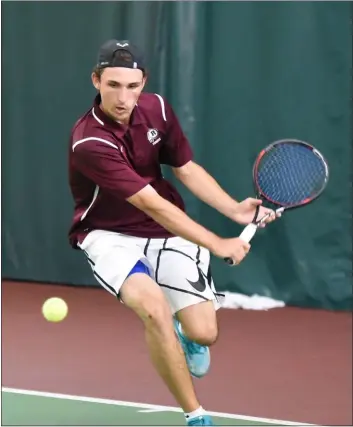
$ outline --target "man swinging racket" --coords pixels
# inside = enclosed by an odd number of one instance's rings
[[[210,253],[221,258],[230,258],[236,265],[242,261],[250,249],[250,245],[239,238],[222,238],[195,222],[185,213],[183,200],[177,191],[162,175],[161,164],[169,165],[178,179],[197,197],[231,219],[241,224],[250,224],[258,208],[260,216],[271,212],[267,222],[273,221],[275,216],[270,210],[260,206],[261,201],[251,198],[238,202],[231,198],[203,168],[194,162],[191,147],[172,108],[162,95],[142,92],[147,78],[144,59],[137,47],[127,41],[109,40],[102,45],[99,51],[97,64],[92,74],[92,82],[98,92],[90,109],[75,123],[71,133],[69,153],[69,181],[75,205],[73,220],[69,235],[72,247],[84,251],[96,279],[103,287],[136,313],[143,321],[147,346],[155,368],[184,412],[187,425],[213,425],[210,417],[202,407],[195,393],[191,376],[200,378],[208,372],[210,365],[210,347],[216,340],[218,335],[216,312],[219,307],[215,288],[210,271]]]

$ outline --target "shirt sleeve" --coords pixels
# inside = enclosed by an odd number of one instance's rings
[[[160,164],[165,164],[174,167],[180,167],[184,165],[193,158],[192,148],[181,127],[177,117],[171,106],[163,99],[165,110],[165,116],[167,124],[167,131],[165,139],[159,155]]]
[[[118,197],[125,199],[131,196],[149,184],[142,178],[130,167],[120,151],[113,143],[97,141],[93,139],[75,146],[73,152],[73,163],[77,170],[92,181],[102,189]]]

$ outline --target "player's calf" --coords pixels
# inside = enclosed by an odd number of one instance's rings
[[[186,307],[179,311],[176,316],[175,325],[175,330],[177,334],[184,351],[188,366],[191,374],[196,378],[200,378],[206,375],[210,369],[211,357],[209,347],[216,341],[218,334],[217,322],[215,309],[212,301],[208,301]]]
[[[193,341],[200,345],[205,346],[210,346],[214,344],[217,340],[218,336],[218,329],[217,324],[204,325],[200,328],[194,327],[196,326],[189,323],[185,323],[187,324],[182,324],[182,328],[183,332],[189,340]]]
[[[184,308],[177,313],[177,317],[181,324],[184,335],[189,339],[201,345],[210,346],[214,344],[218,337],[218,327],[216,313],[213,302],[211,300],[206,302],[202,302]]]

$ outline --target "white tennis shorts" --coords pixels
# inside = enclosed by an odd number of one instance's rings
[[[220,308],[219,297],[216,292],[210,268],[210,254],[208,250],[179,237],[155,239],[140,238],[102,230],[96,230],[89,233],[80,246],[84,252],[93,271],[93,275],[100,285],[113,295],[118,297],[119,291],[127,276],[134,266],[140,260],[149,268],[150,274],[163,291],[171,307],[173,314],[186,307],[205,301],[213,301],[216,310]]]

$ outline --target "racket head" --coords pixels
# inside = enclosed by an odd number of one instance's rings
[[[312,202],[320,196],[326,187],[329,179],[329,168],[326,160],[322,154],[312,145],[297,139],[283,139],[271,143],[260,152],[253,166],[253,180],[257,197],[274,207],[283,207],[287,209],[293,208],[305,205]]]

